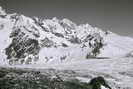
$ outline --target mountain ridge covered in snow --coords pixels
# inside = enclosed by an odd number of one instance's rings
[[[1,63],[12,64],[37,64],[51,62],[65,62],[73,60],[78,60],[87,59],[90,57],[112,57],[123,56],[132,51],[133,47],[133,39],[128,37],[124,37],[116,34],[109,31],[104,31],[96,27],[92,27],[92,26],[88,24],[84,24],[78,25],[68,19],[64,18],[65,19],[58,19],[55,17],[52,19],[42,19],[35,17],[31,18],[20,14],[15,13],[11,14],[7,14],[0,6],[0,37],[1,35],[0,42],[0,51]]]

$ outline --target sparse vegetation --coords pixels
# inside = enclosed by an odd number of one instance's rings
[[[51,76],[50,74],[46,73],[43,71],[43,73],[39,71],[33,70],[35,71],[31,70],[18,69],[12,68],[0,68],[0,89],[100,89],[100,84],[103,84],[103,86],[105,82],[103,78],[102,80],[97,78],[91,79],[93,80],[89,83],[80,82],[78,79],[74,79],[70,81],[71,80],[66,81],[68,80],[63,80],[59,75],[55,75],[55,77]],[[94,87],[95,86],[97,87]]]

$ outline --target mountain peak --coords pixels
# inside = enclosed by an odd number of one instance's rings
[[[0,6],[0,15],[6,15],[6,13],[4,9]]]
[[[74,23],[70,20],[66,18],[65,18],[61,20],[63,21],[62,22],[69,25],[73,24],[74,26]],[[75,25],[76,25],[76,24],[75,23]]]
[[[31,18],[24,15],[18,14],[17,13],[11,14],[6,14],[6,12],[0,6],[0,36],[1,34],[0,43],[0,56],[2,55],[1,59],[8,59],[10,64],[21,64],[36,63],[55,62],[53,61],[61,62],[62,60],[66,60],[66,62],[68,58],[69,60],[74,59],[78,60],[79,59],[85,59],[89,57],[89,56],[93,56],[95,57],[97,56],[108,57],[116,55],[122,54],[129,51],[133,48],[129,43],[133,43],[133,40],[119,36],[120,35],[110,35],[113,34],[109,31],[106,32],[99,28],[95,27],[92,26],[88,24],[89,23],[85,24],[78,25],[70,20],[66,18],[62,19],[59,19],[55,17],[51,19],[44,19],[36,17]],[[5,50],[5,53],[1,52],[1,50]],[[124,47],[118,46],[122,44],[122,45]],[[103,45],[106,43],[108,45]],[[125,47],[129,47],[127,48],[125,50]],[[115,50],[116,51],[111,51],[111,50]],[[6,16],[6,18],[2,18]],[[121,54],[120,52],[119,50],[121,50]],[[4,57],[2,56],[5,55]]]
[[[58,21],[60,20],[56,17],[53,17],[52,20],[54,21]]]

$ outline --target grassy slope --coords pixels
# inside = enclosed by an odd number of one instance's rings
[[[24,69],[7,68],[0,68],[0,89],[90,89],[87,83],[83,83],[78,81],[77,79],[73,79],[72,81],[68,81],[64,80],[58,76],[53,77],[51,74],[44,72],[43,73],[39,71],[36,71]]]

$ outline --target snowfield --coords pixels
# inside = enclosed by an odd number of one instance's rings
[[[25,68],[38,70],[42,71],[54,69],[62,72],[66,70],[70,71],[70,73],[68,74],[63,73],[63,74],[59,72],[55,73],[56,74],[63,77],[64,78],[71,79],[70,75],[71,76],[73,76],[77,79],[83,82],[87,82],[91,79],[98,76],[102,76],[107,80],[109,84],[112,88],[113,89],[133,89],[133,58],[116,58],[112,59],[91,59],[85,60],[87,59],[82,60],[82,59],[77,61],[73,60],[73,61],[58,63],[49,63],[38,65],[24,65],[8,66],[6,67],[17,68]],[[54,74],[53,75],[54,77]]]
[[[82,81],[86,82],[90,80],[92,78],[98,76],[104,76],[106,80],[108,80],[111,85],[113,86],[110,86],[114,89],[133,89],[133,58],[116,58],[112,59],[93,59],[73,61],[69,62],[65,62],[58,64],[59,63],[52,64],[36,65],[25,66],[26,68],[45,69],[51,68],[59,70],[71,70],[77,73],[77,78],[81,80]],[[20,65],[19,67],[21,67]]]

